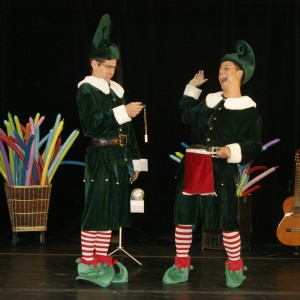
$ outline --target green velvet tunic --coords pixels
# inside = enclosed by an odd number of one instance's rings
[[[242,159],[239,164],[243,165],[255,159],[262,152],[261,134],[262,126],[260,117],[255,107],[237,108],[227,109],[223,106],[226,100],[222,99],[221,92],[214,95],[220,95],[220,101],[214,107],[208,107],[205,100],[196,102],[194,98],[187,96],[183,96],[179,102],[179,108],[183,123],[190,124],[191,128],[191,144],[200,144],[210,146],[223,146],[236,143],[240,146]],[[184,160],[182,160],[182,166],[179,172],[175,203],[175,213],[174,224],[188,224],[198,226],[201,219],[204,227],[209,230],[238,230],[237,213],[237,199],[236,192],[239,173],[237,163],[229,163],[225,159],[213,158],[213,168],[215,189],[217,196],[209,195],[182,195],[184,183]]]
[[[131,145],[123,147],[119,145],[109,145],[100,147],[90,146],[87,147],[85,157],[85,204],[82,219],[82,230],[116,230],[121,226],[130,226],[130,193],[129,189],[130,185],[129,180],[133,172],[133,166],[132,159],[140,159],[140,154],[131,122],[128,122],[121,125],[117,122],[113,109],[126,103],[123,97],[119,97],[110,89],[108,95],[96,87],[88,83],[83,83],[79,88],[76,99],[79,111],[79,115],[84,135],[87,139],[98,138],[118,137],[120,133],[128,135]]]

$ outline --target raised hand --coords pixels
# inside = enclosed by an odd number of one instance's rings
[[[199,87],[209,79],[205,79],[204,75],[204,71],[203,70],[199,70],[201,71],[197,71],[199,72],[195,74],[194,78],[189,81],[189,84],[196,87]]]

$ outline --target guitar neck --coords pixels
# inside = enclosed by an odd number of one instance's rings
[[[298,156],[296,152],[296,161],[295,174],[295,178],[294,195],[294,209],[298,210],[297,211],[297,213],[300,213],[300,163],[298,160]],[[293,212],[296,213],[296,211]]]

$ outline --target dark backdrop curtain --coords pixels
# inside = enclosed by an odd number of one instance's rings
[[[73,129],[80,128],[75,101],[77,83],[90,73],[88,62],[89,46],[102,13],[110,13],[114,23],[112,38],[121,48],[121,68],[116,79],[123,84],[128,101],[143,101],[147,106],[149,143],[144,144],[144,131],[142,115],[135,119],[134,123],[143,156],[149,160],[149,173],[141,173],[139,181],[132,186],[145,189],[145,214],[133,214],[133,227],[139,235],[156,239],[173,235],[173,208],[177,163],[169,159],[169,155],[175,151],[184,152],[179,142],[189,143],[189,128],[181,124],[177,109],[177,102],[190,78],[200,69],[204,69],[208,81],[203,88],[203,95],[220,90],[217,78],[220,59],[227,53],[233,52],[235,39],[244,39],[252,46],[256,56],[256,70],[252,79],[244,88],[243,92],[255,100],[263,119],[263,142],[278,138],[282,141],[261,154],[254,165],[280,166],[276,172],[261,180],[262,187],[252,195],[253,228],[251,237],[255,243],[277,242],[276,229],[283,215],[282,202],[294,192],[295,151],[299,146],[299,85],[300,79],[299,52],[299,22],[300,2],[296,0],[162,0],[116,1],[70,0],[64,1],[0,0],[0,32],[1,36],[0,63],[1,128],[5,129],[3,122],[7,117],[7,111],[18,116],[23,123],[38,112],[46,117],[41,129],[45,135],[53,125],[58,112],[64,119],[63,140],[67,137]],[[79,240],[80,221],[83,205],[83,167],[61,166],[54,177],[47,232],[47,239]],[[0,237],[9,238],[11,233],[5,195],[1,187],[0,202]],[[81,134],[65,158],[84,161],[85,140]]]

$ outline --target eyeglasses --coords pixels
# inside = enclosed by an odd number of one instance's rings
[[[104,66],[106,70],[111,70],[112,69],[117,70],[118,68],[118,66],[108,65],[98,62],[98,66],[102,65],[103,66]]]
[[[106,70],[111,70],[112,69],[117,70],[118,66],[108,65],[101,64],[105,67]]]

